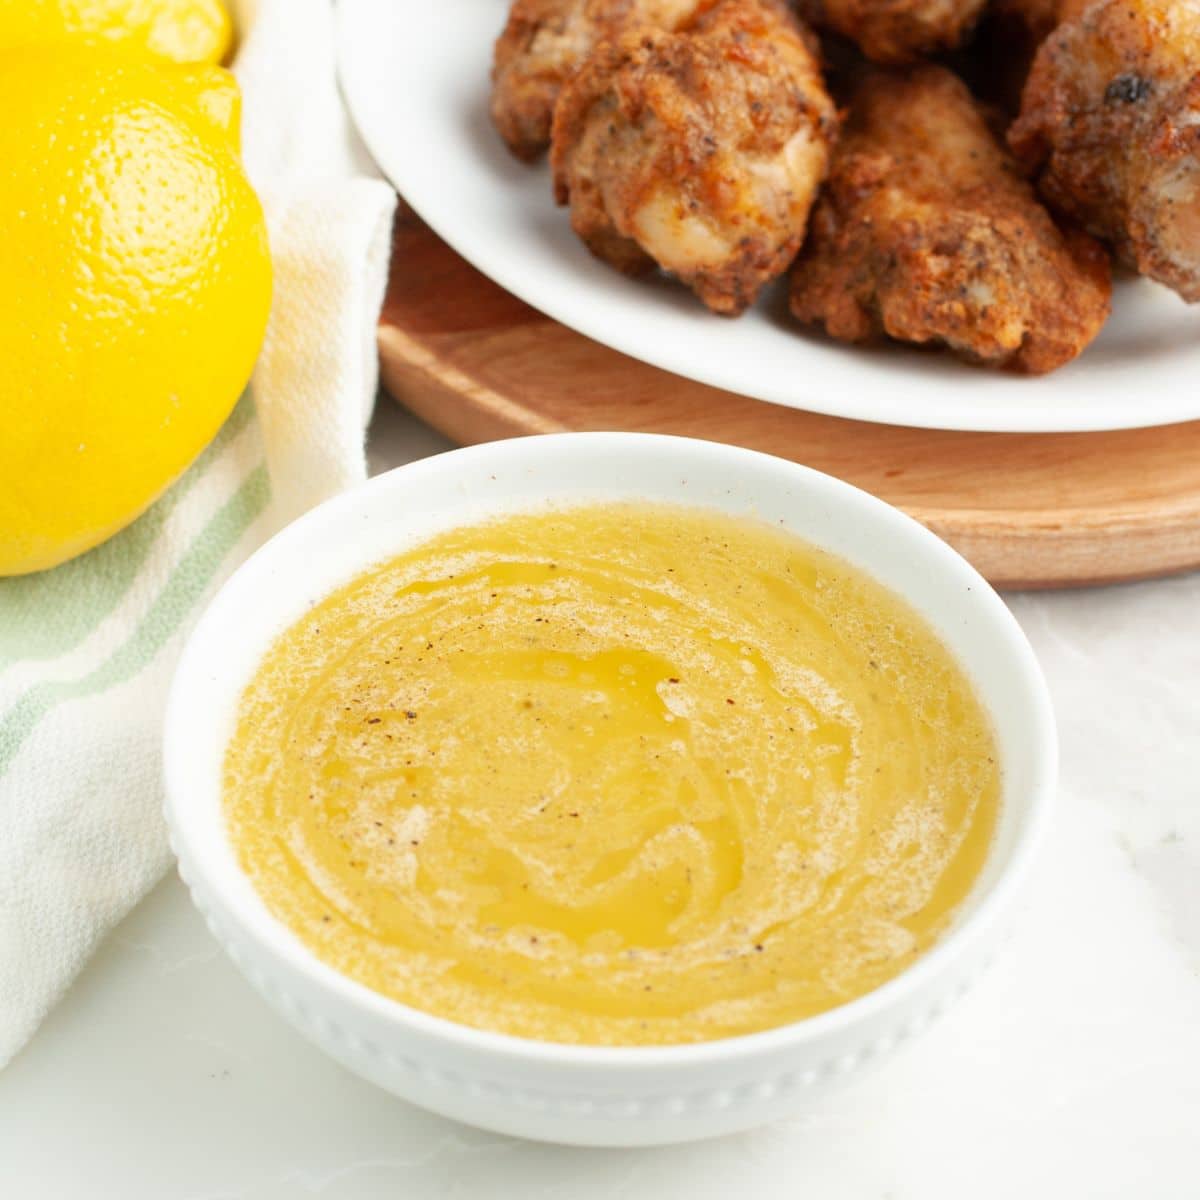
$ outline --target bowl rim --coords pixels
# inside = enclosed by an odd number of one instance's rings
[[[665,1069],[767,1057],[842,1034],[914,996],[986,935],[1008,910],[1026,879],[1049,826],[1058,775],[1057,732],[1049,689],[1033,649],[1016,619],[993,588],[957,551],[912,517],[852,484],[798,463],[746,448],[678,435],[591,431],[534,435],[457,448],[396,467],[318,505],[271,537],[235,570],[210,600],[187,640],[170,684],[164,724],[164,809],[172,848],[193,897],[206,893],[219,901],[218,907],[270,955],[281,957],[317,987],[376,1017],[466,1053],[542,1065],[618,1070]],[[190,788],[179,761],[187,740],[188,690],[191,678],[209,658],[205,645],[218,626],[213,614],[218,598],[241,587],[276,556],[294,553],[330,518],[352,518],[368,497],[462,463],[561,450],[565,444],[595,447],[598,453],[637,445],[653,452],[718,456],[753,474],[756,469],[785,470],[809,487],[823,489],[830,503],[856,506],[881,524],[907,533],[948,587],[964,584],[993,631],[1001,633],[1024,694],[1030,781],[1011,849],[997,876],[958,923],[915,961],[875,989],[819,1014],[757,1032],[697,1042],[656,1045],[602,1045],[552,1042],[473,1027],[409,1006],[347,976],[318,957],[248,888],[258,903],[248,908],[216,884],[208,854],[188,836],[187,807],[181,801]],[[985,710],[994,715],[986,680],[972,677]],[[530,505],[505,507],[501,499],[497,513],[530,510]],[[358,569],[365,570],[379,558],[365,557]],[[701,500],[684,506],[712,508]],[[570,506],[556,497],[551,506]],[[626,498],[637,502],[635,489]]]

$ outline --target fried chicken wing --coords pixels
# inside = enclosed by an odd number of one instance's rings
[[[1015,154],[1037,177],[1040,190],[1053,207],[1081,223],[1089,232],[1112,242],[1123,262],[1173,288],[1189,302],[1200,302],[1200,0],[1068,0],[1062,22],[1041,46],[1024,91],[1021,114],[1008,135]]]
[[[791,309],[800,322],[821,324],[836,339],[858,343],[883,335],[913,343],[943,343],[969,361],[1035,373],[1049,372],[1075,358],[1098,333],[1110,311],[1111,273],[1105,249],[1084,233],[1060,231],[989,129],[966,87],[951,71],[928,65],[905,75],[875,69],[857,87],[826,189],[813,214],[809,237],[792,274]]]
[[[889,64],[906,63],[959,46],[968,36],[985,9],[988,0],[798,0],[801,15],[818,27],[838,33],[853,40],[867,57],[877,62]]]
[[[836,132],[836,113],[822,83],[818,61],[799,22],[777,0],[704,0],[694,19],[674,33],[641,31],[601,45],[564,87],[553,123],[552,163],[558,202],[570,204],[573,228],[597,256],[632,274],[659,266],[687,283],[711,310],[735,316],[747,307],[765,283],[784,272],[801,245],[810,208],[827,168],[830,142]]]
[[[700,0],[514,0],[505,26],[494,48],[491,111],[493,122],[514,155],[530,162],[548,148],[553,111],[561,88],[597,43],[642,26],[672,29],[691,15]]]

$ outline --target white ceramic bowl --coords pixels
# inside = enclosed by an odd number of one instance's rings
[[[1047,819],[1056,775],[1056,741],[1048,693],[1030,647],[999,597],[963,559],[917,523],[855,488],[787,461],[697,440],[600,432],[527,438],[460,450],[400,468],[318,508],[273,538],[230,579],[201,619],[182,657],[169,699],[165,740],[167,816],[181,872],[214,934],[259,991],[296,1027],[350,1069],[416,1104],[465,1122],[531,1138],[594,1146],[672,1143],[739,1130],[793,1112],[919,1033],[977,977],[1000,941]],[[408,1008],[353,982],[318,960],[267,910],[238,866],[226,835],[221,796],[222,761],[241,692],[273,637],[333,589],[373,563],[441,530],[506,511],[609,498],[687,503],[764,518],[848,559],[909,600],[931,622],[968,672],[995,724],[1004,770],[1003,807],[993,848],[980,880],[945,939],[901,975],[860,999],[819,1016],[760,1034],[688,1046],[609,1048],[550,1044],[475,1030]]]

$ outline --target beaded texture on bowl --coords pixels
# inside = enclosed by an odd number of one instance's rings
[[[306,1037],[341,1059],[343,1050],[363,1065],[380,1065],[413,1080],[422,1094],[428,1086],[506,1109],[517,1109],[536,1117],[553,1109],[573,1118],[613,1122],[638,1121],[648,1118],[685,1118],[694,1113],[716,1113],[749,1105],[803,1103],[803,1093],[855,1075],[882,1062],[937,1021],[970,990],[995,959],[994,951],[952,989],[890,1032],[876,1037],[856,1051],[839,1053],[808,1069],[791,1070],[732,1088],[707,1088],[689,1092],[666,1091],[648,1096],[605,1100],[581,1093],[529,1090],[496,1079],[469,1077],[381,1045],[346,1029],[330,1017],[315,1013],[257,961],[249,945],[241,945],[216,917],[201,890],[190,882],[183,858],[179,857],[179,873],[210,932],[258,992]],[[434,1108],[402,1086],[392,1088],[397,1094]]]

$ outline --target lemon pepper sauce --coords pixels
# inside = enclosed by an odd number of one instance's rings
[[[902,970],[942,935],[982,867],[995,826],[1001,781],[992,731],[967,679],[930,629],[905,603],[850,565],[764,524],[697,509],[611,504],[506,517],[439,536],[367,572],[317,605],[274,643],[246,691],[224,768],[228,830],[241,863],[271,911],[329,965],[405,1004],[472,1026],[553,1041],[599,1044],[685,1043],[753,1032],[819,1013],[866,993]]]

